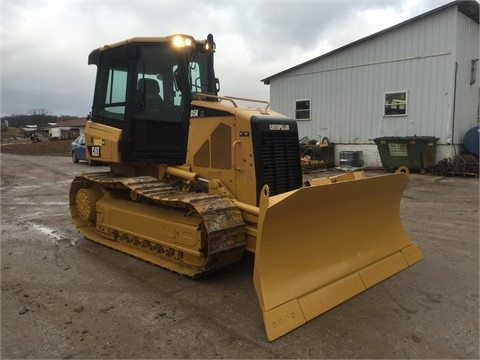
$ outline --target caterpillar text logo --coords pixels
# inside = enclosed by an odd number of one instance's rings
[[[269,127],[270,130],[275,131],[286,131],[290,130],[289,127],[289,125],[287,124],[281,125],[283,124],[270,124]]]

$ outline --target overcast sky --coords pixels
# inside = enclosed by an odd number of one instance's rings
[[[201,0],[180,1],[154,0],[86,0],[30,1],[2,0],[1,5],[1,115],[28,114],[33,110],[44,109],[53,115],[71,115],[85,117],[91,108],[96,67],[87,65],[87,57],[92,50],[103,45],[138,36],[165,36],[174,33],[185,33],[204,40],[208,33],[213,33],[216,44],[216,73],[221,85],[221,95],[228,95],[268,100],[270,88],[259,81],[274,74],[420,14],[450,2],[446,0],[306,0],[295,1],[245,0],[241,1]]]

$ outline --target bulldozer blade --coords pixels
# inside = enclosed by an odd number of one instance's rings
[[[400,200],[408,182],[408,173],[400,173],[371,177],[353,175],[337,179],[320,181],[314,185],[271,197],[267,186],[263,187],[260,202],[259,225],[255,253],[254,284],[263,313],[264,323],[268,340],[272,341],[372,286],[415,263],[423,258],[421,251],[409,238],[402,225],[400,217]]]

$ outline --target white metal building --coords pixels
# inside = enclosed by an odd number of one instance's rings
[[[480,91],[478,70],[479,50],[479,4],[475,1],[455,1],[289,69],[263,79],[264,84],[270,85],[270,99],[272,109],[298,121],[300,139],[305,136],[319,140],[326,136],[336,144],[336,163],[340,150],[364,151],[365,165],[382,166],[375,143],[371,139],[386,136],[434,136],[439,138],[436,155],[437,161],[461,151],[464,136],[467,131],[478,124]]]

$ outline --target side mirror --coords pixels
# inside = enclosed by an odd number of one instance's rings
[[[181,74],[178,68],[174,71],[174,82],[176,89],[181,90],[182,90],[185,88],[185,84],[184,79],[181,75]]]

